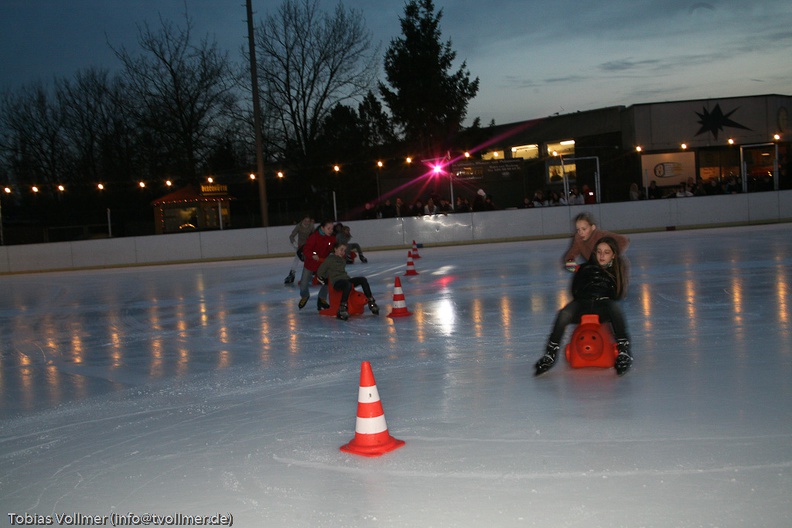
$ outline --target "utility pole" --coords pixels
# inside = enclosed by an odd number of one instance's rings
[[[254,29],[252,11],[252,0],[246,0],[250,65],[252,94],[253,100],[254,127],[257,168],[257,174],[262,222],[262,227],[268,227],[268,209],[264,165],[261,126],[261,113],[255,51]]]

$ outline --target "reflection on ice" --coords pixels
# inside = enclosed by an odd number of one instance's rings
[[[541,353],[557,310],[569,301],[570,274],[558,265],[566,239],[423,249],[419,275],[401,279],[411,317],[388,319],[395,275],[404,276],[404,251],[371,252],[369,264],[350,266],[352,272],[367,275],[383,312],[378,318],[368,313],[345,322],[317,315],[314,300],[298,311],[296,289],[281,283],[290,258],[251,261],[0,277],[0,419],[0,496],[9,509],[50,513],[60,508],[96,513],[112,507],[121,511],[232,510],[237,525],[316,525],[451,526],[494,524],[499,526],[634,525],[787,526],[792,464],[792,342],[788,302],[792,249],[786,225],[714,230],[635,234],[630,247],[631,285],[624,307],[636,357],[634,369],[621,379],[608,370],[574,370],[561,365],[540,379],[532,377],[532,364]],[[398,454],[375,461],[351,458],[337,450],[354,432],[360,360],[372,361],[391,431],[408,442]]]

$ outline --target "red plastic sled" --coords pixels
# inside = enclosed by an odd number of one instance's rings
[[[593,367],[610,368],[614,367],[616,357],[618,353],[617,345],[609,324],[601,324],[597,315],[591,314],[581,315],[581,320],[565,349],[566,359],[572,368]]]
[[[360,315],[364,313],[364,309],[368,303],[366,296],[360,291],[353,289],[350,293],[347,310],[350,315]],[[322,309],[319,314],[329,316],[336,316],[339,308],[342,292],[328,285],[330,308]]]

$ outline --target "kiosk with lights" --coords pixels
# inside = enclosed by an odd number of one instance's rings
[[[227,194],[227,185],[211,184],[204,184],[197,187],[191,184],[153,201],[155,221],[155,229],[157,234],[207,230],[221,230],[230,226],[230,202],[233,198]]]

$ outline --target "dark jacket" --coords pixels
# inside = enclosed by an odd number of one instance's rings
[[[349,276],[346,271],[346,263],[344,259],[333,253],[326,258],[318,268],[317,275],[321,278],[326,278],[329,284],[334,287],[336,282],[342,279],[349,280]]]
[[[617,292],[616,281],[614,277],[607,269],[602,267],[597,262],[589,261],[581,266],[575,274],[572,283],[572,294],[574,299],[577,300],[617,299]]]

